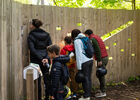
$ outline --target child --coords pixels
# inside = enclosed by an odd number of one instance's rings
[[[64,89],[64,85],[62,81],[62,74],[63,76],[62,72],[63,74],[62,70],[63,66],[62,64],[64,64],[68,62],[70,58],[67,56],[59,56],[60,48],[60,47],[56,45],[52,45],[47,48],[48,56],[51,57],[49,58],[53,60],[52,63],[51,72],[50,70],[51,85],[51,99],[60,100],[64,100],[63,97]]]
[[[71,81],[69,82],[68,87],[70,84],[70,88],[73,93],[73,95],[69,97],[70,100],[71,97],[76,98],[76,93],[78,89],[78,85],[75,81],[76,68],[76,64],[75,59],[73,56],[68,63],[67,64],[67,65],[69,69],[70,77]],[[67,36],[64,38],[65,45],[61,51],[60,54],[63,55],[68,55],[73,52],[74,52],[74,44],[73,46],[71,37]]]

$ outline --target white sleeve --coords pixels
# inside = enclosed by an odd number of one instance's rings
[[[83,52],[82,47],[82,43],[80,39],[78,39],[74,41],[74,44],[76,56],[77,68],[78,70],[82,70],[82,50]]]

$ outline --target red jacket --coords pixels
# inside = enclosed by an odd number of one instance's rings
[[[67,52],[73,52],[74,50],[74,45],[65,45],[61,50],[60,54],[63,55],[67,55]]]
[[[108,56],[108,54],[104,43],[102,39],[97,35],[91,34],[89,38],[91,39],[94,38],[96,39],[99,45],[101,52],[101,57],[103,58]],[[95,54],[95,58],[96,60],[96,56]]]
[[[60,54],[61,55],[68,55],[69,52],[74,52],[74,45],[66,45],[61,49]],[[75,59],[71,58],[69,62],[68,61],[67,65],[69,68],[75,67]]]

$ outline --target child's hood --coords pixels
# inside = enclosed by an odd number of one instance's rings
[[[64,45],[64,50],[69,51],[74,51],[74,45],[66,45],[65,47]]]
[[[69,62],[70,58],[69,56],[62,55],[53,59],[53,62],[59,62],[64,64],[68,62]]]

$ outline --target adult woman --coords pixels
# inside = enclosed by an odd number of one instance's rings
[[[40,28],[43,24],[39,19],[32,19],[31,23],[30,24],[30,28],[31,30],[28,37],[28,44],[30,51],[30,62],[33,63],[39,64],[44,77],[44,81],[46,89],[45,88],[46,95],[46,99],[44,100],[48,100],[49,96],[49,93],[47,88],[49,87],[48,78],[49,80],[48,73],[49,72],[47,67],[45,65],[44,67],[42,61],[44,58],[48,58],[48,55],[46,50],[47,46],[51,45],[52,43],[49,33],[45,32],[44,30]],[[38,98],[39,96],[38,100],[41,100],[41,80],[39,77],[38,88]]]

